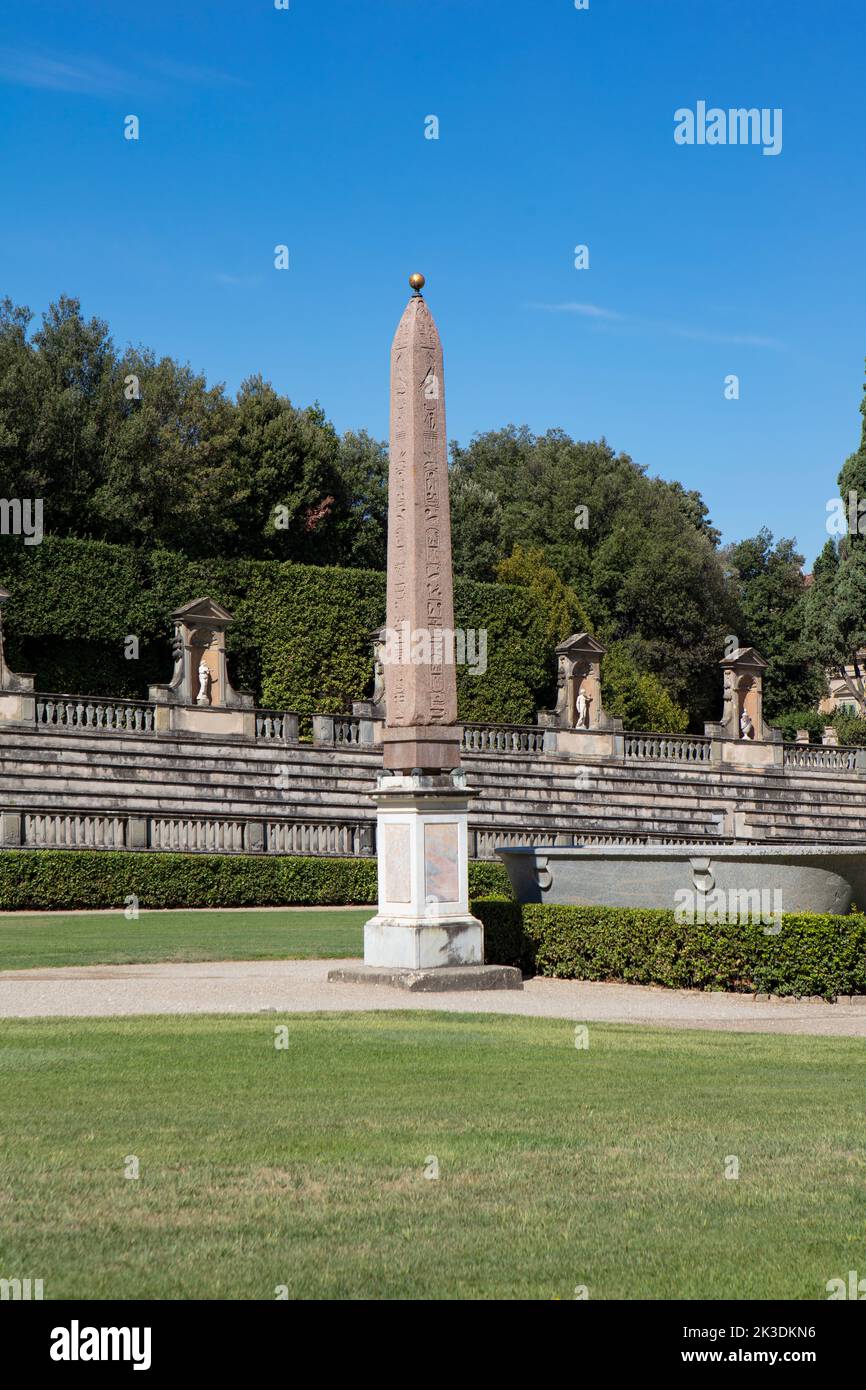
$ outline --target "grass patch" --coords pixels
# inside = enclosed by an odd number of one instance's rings
[[[862,1041],[838,1038],[730,1034],[591,1025],[589,1050],[575,1049],[573,1025],[552,1020],[404,1012],[383,1014],[15,1021],[0,1032],[0,1092],[5,1137],[0,1182],[0,1276],[44,1278],[46,1298],[271,1298],[285,1284],[291,1297],[351,1299],[572,1298],[576,1285],[587,1284],[591,1299],[824,1299],[826,1281],[858,1265],[863,1253]],[[739,1157],[739,1180],[723,1177],[727,1155]],[[123,1178],[128,1155],[140,1159],[140,1179]],[[275,1050],[274,1027],[287,1024],[289,1046]],[[439,1181],[423,1177],[429,1155],[439,1159]]]
[[[202,911],[142,912],[137,920],[127,920],[122,912],[101,914],[40,914],[0,917],[0,970],[61,966],[227,960],[340,958],[363,955],[363,923],[370,918],[370,908],[344,909],[242,912]]]

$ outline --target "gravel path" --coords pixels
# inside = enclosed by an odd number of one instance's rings
[[[866,997],[830,1005],[820,1001],[779,1000],[732,994],[676,991],[644,986],[538,979],[526,981],[523,991],[505,991],[414,994],[384,986],[327,983],[327,971],[343,961],[257,961],[74,967],[0,972],[0,1018],[114,1016],[144,1014],[348,1011],[414,1009],[503,1014],[731,1031],[836,1035],[866,1038]]]

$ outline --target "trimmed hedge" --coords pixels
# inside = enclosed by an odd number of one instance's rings
[[[145,698],[148,684],[166,681],[171,673],[169,614],[184,601],[210,593],[236,616],[226,638],[234,684],[252,690],[261,705],[309,712],[342,713],[371,690],[373,673],[369,636],[385,619],[385,574],[373,571],[242,559],[194,559],[161,549],[145,553],[100,541],[46,536],[40,546],[24,547],[17,537],[0,537],[0,582],[11,592],[4,630],[11,669],[35,672],[37,689],[50,692]],[[554,653],[545,635],[545,612],[526,587],[455,580],[455,626],[487,632],[486,673],[474,676],[466,666],[457,667],[459,717],[468,721],[531,723],[535,709],[550,703],[555,691]],[[125,659],[127,635],[139,638],[139,659]]]
[[[487,861],[470,861],[468,867],[469,899],[476,897],[511,900],[513,896],[507,871],[501,862]]]
[[[0,911],[121,908],[129,895],[135,894],[142,909],[295,905],[375,904],[377,897],[377,867],[375,859],[354,859],[70,850],[0,850]],[[503,865],[473,861],[469,866],[470,894],[489,894],[509,891]]]
[[[792,996],[818,995],[825,998],[866,993],[866,915],[856,912],[843,916],[808,914],[783,914],[780,934],[768,935],[760,924],[738,923],[719,925],[677,923],[673,911],[514,903],[487,899],[473,902],[473,912],[484,921],[487,962],[520,966],[525,972],[561,978],[663,985],[670,988],[769,993]]]

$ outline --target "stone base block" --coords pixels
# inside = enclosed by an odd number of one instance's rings
[[[385,770],[411,772],[414,768],[450,771],[460,767],[460,753],[463,730],[461,725],[445,726],[417,726],[383,727],[382,733],[383,751],[383,765]]]
[[[201,734],[219,738],[251,736],[255,735],[255,714],[242,709],[208,706],[178,706],[169,706],[172,731],[183,734]]]
[[[17,722],[25,723],[35,721],[35,699],[33,695],[28,693],[4,691],[0,695],[0,721]]]
[[[423,969],[453,967],[463,968],[481,966],[484,959],[483,926],[480,921],[469,915],[459,917],[409,923],[379,915],[369,920],[364,927],[364,959],[366,965],[378,968],[385,966],[401,969]]]
[[[436,992],[475,991],[499,989],[523,989],[521,971],[515,967],[498,965],[471,965],[417,969],[405,969],[400,967],[374,966],[359,964],[332,969],[328,975],[328,982],[385,985],[413,992]]]
[[[0,843],[4,846],[18,846],[23,843],[22,834],[22,816],[20,812],[14,811],[3,811],[0,815]]]
[[[558,729],[556,736],[556,751],[567,756],[581,758],[585,757],[610,759],[623,755],[622,737],[616,730],[600,729],[585,730],[581,729]]]

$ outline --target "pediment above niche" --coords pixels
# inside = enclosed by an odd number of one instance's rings
[[[555,650],[557,654],[575,657],[584,654],[601,657],[605,654],[605,647],[590,634],[584,633],[574,634],[558,644]]]
[[[234,621],[233,616],[226,608],[210,597],[205,597],[189,601],[173,612],[170,616],[174,621],[188,625],[206,624],[210,623],[223,625]]]
[[[750,666],[760,670],[767,669],[768,663],[754,647],[738,647],[731,655],[722,659],[719,664],[726,667],[743,666]]]

